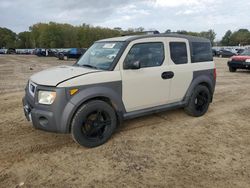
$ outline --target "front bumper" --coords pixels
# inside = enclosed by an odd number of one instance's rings
[[[36,128],[51,132],[64,133],[69,133],[69,128],[70,120],[73,110],[75,106],[71,103],[69,101],[64,88],[47,88],[43,86],[37,86],[37,90],[51,90],[56,91],[57,95],[56,99],[55,100],[52,105],[43,105],[36,102],[37,100],[37,95],[36,93],[33,97],[29,92],[27,88],[26,87],[25,94],[25,95],[22,100],[23,104],[24,113],[27,120],[32,122],[33,126]]]
[[[228,61],[228,66],[232,68],[241,69],[250,69],[250,62],[240,61]]]
[[[56,124],[56,120],[55,113],[48,111],[41,110],[31,107],[27,101],[25,97],[23,99],[23,103],[24,113],[27,120],[32,122],[33,126],[36,128],[52,132],[61,132],[57,127],[59,126],[57,125]]]

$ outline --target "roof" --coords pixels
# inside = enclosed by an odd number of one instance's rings
[[[210,40],[205,38],[193,36],[178,34],[154,34],[152,35],[141,35],[127,36],[111,38],[100,40],[97,42],[108,42],[121,41],[128,42],[139,39],[150,38],[166,37],[171,38],[182,38],[186,39],[190,42],[210,42]]]
[[[119,41],[126,41],[133,37],[136,37],[136,35],[134,36],[126,36],[118,37],[103,39],[96,42],[105,42],[114,41],[112,42]]]

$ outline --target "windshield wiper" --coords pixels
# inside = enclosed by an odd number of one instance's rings
[[[82,64],[84,65],[80,65],[82,66],[95,69],[100,69],[98,67],[88,64]]]

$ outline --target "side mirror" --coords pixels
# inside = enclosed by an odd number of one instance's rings
[[[141,67],[141,65],[140,61],[135,61],[130,63],[129,63],[126,68],[127,69],[131,69],[135,70],[136,69],[140,69]]]

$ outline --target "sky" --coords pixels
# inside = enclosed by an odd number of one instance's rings
[[[217,34],[217,40],[221,39],[225,32],[229,29],[233,31],[243,28],[250,29],[250,0],[187,0],[100,0],[72,0],[68,1],[56,0],[34,0],[30,1],[24,0],[0,0],[0,27],[6,27],[18,33],[24,31],[29,30],[29,26],[39,22],[47,22],[51,21],[61,23],[68,23],[74,25],[80,25],[84,23],[95,26],[110,27],[108,28],[120,27],[123,29],[143,27],[147,30],[154,29],[163,32],[169,29],[173,31],[179,30],[196,31],[194,32],[206,31],[212,28]]]

